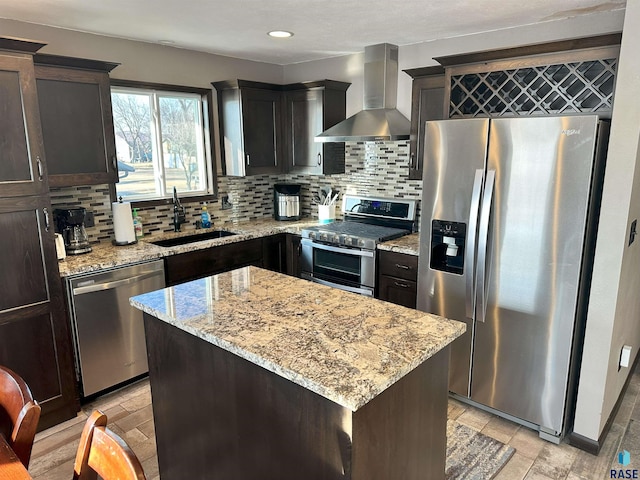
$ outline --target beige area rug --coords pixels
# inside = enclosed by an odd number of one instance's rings
[[[498,473],[515,452],[514,448],[457,422],[450,419],[447,424],[447,457],[444,477],[448,480],[490,480]]]

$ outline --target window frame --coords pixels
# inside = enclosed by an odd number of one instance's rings
[[[209,185],[210,193],[194,195],[185,194],[180,196],[180,200],[185,203],[218,200],[218,181],[217,164],[213,144],[214,134],[212,130],[214,123],[214,110],[212,89],[146,82],[116,79],[111,78],[110,83],[111,87],[129,88],[150,91],[156,91],[163,94],[175,92],[197,94],[201,96],[203,118],[202,127],[202,137],[204,141],[205,171]],[[141,208],[172,204],[172,196],[154,199],[140,200],[131,199],[132,207]],[[111,202],[117,201],[116,185],[112,183],[109,187]]]

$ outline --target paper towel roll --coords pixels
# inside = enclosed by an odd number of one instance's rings
[[[114,231],[116,244],[124,245],[128,244],[135,243],[136,239],[132,216],[131,204],[128,202],[113,202],[112,205]]]

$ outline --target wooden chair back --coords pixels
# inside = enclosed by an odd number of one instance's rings
[[[42,409],[34,399],[26,382],[17,374],[8,368],[0,366],[0,435],[4,435],[9,445],[24,466],[28,469],[33,443]]]
[[[105,480],[146,480],[141,464],[135,454],[122,438],[107,428],[107,417],[101,411],[95,410],[88,419],[83,430],[75,459],[73,480],[96,480],[98,476]]]

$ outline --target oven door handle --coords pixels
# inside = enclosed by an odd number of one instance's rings
[[[301,240],[302,245],[307,245],[317,249],[339,253],[363,257],[367,257],[372,258],[375,256],[375,252],[371,250],[365,250],[353,249],[346,247],[336,247],[312,241],[312,240],[305,238]]]
[[[366,288],[353,287],[337,283],[331,282],[314,277],[308,273],[304,272],[301,274],[301,278],[323,285],[336,288],[347,291],[373,297],[373,290]]]

